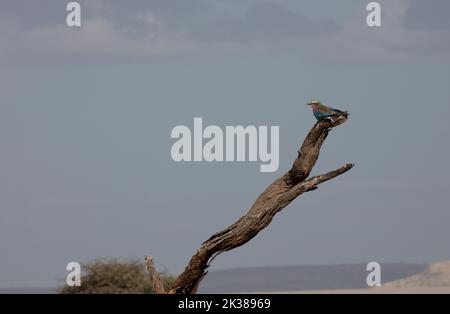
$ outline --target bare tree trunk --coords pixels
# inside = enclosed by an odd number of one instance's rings
[[[305,138],[291,169],[265,189],[259,196],[246,214],[227,228],[213,235],[203,243],[188,263],[183,273],[178,276],[168,293],[173,294],[177,293],[184,294],[195,293],[200,282],[207,273],[207,269],[214,258],[221,253],[238,247],[246,243],[254,237],[263,229],[269,225],[275,215],[301,194],[318,188],[317,185],[344,173],[352,168],[353,164],[347,164],[336,170],[320,175],[309,178],[308,177],[318,158],[321,146],[332,127],[338,126],[347,120],[347,113],[334,117],[316,123]],[[159,283],[153,281],[154,285]]]
[[[145,259],[145,264],[151,281],[153,285],[154,293],[157,294],[165,294],[165,290],[158,273],[155,269],[153,262],[153,260],[150,256],[146,256]]]

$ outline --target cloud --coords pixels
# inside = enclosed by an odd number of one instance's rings
[[[399,19],[395,21],[396,24],[394,36],[390,36],[389,48],[394,52],[401,52],[410,55],[426,55],[430,57],[437,57],[441,55],[448,57],[450,50],[450,22],[448,15],[450,11],[450,2],[446,0],[423,1],[419,0],[402,0],[406,5],[401,11],[401,15],[394,17]]]
[[[0,20],[3,21],[14,22],[21,25],[24,29],[28,29],[41,26],[54,26],[65,22],[65,10],[68,2],[55,0],[41,0],[37,1],[17,0],[12,1],[0,1]]]
[[[261,46],[279,45],[280,41],[301,41],[310,38],[335,34],[339,28],[336,22],[329,19],[315,19],[295,13],[280,4],[267,2],[256,2],[240,14],[227,12],[214,6],[214,2],[201,0],[135,0],[132,5],[123,1],[115,0],[80,1],[82,9],[82,27],[71,29],[65,25],[65,4],[56,0],[31,1],[19,0],[5,3],[1,5],[0,41],[5,48],[0,52],[0,56],[7,57],[11,61],[34,60],[40,62],[66,59],[71,61],[93,59],[91,60],[118,58],[147,58],[172,56],[177,54],[243,50]]]
[[[319,36],[335,34],[339,28],[336,22],[329,19],[311,19],[306,16],[295,13],[283,6],[276,3],[266,2],[258,2],[253,5],[241,16],[221,14],[211,19],[193,26],[190,33],[193,38],[200,41],[213,41],[236,42],[242,43],[246,42],[263,41],[278,41],[286,39],[297,40]]]
[[[449,16],[450,12],[450,1],[446,0],[435,0],[431,1],[413,0],[412,1],[405,14],[404,19],[404,26],[413,30],[450,30],[450,20]]]
[[[269,38],[274,39],[282,37],[302,38],[322,35],[335,34],[337,31],[338,27],[337,23],[329,19],[313,19],[306,16],[297,14],[291,11],[286,8],[275,3],[264,2],[262,3],[257,3],[248,10],[247,15],[247,20],[255,33],[264,38]]]
[[[369,28],[365,23],[365,15],[357,16],[346,21],[339,33],[331,38],[316,42],[316,47],[321,53],[323,58],[341,62],[391,62],[406,61],[423,56],[430,58],[439,58],[447,60],[450,53],[450,43],[447,39],[450,35],[450,29],[444,28],[442,22],[436,23],[442,26],[435,28],[428,20],[440,15],[437,11],[445,9],[442,0],[437,0],[442,4],[434,6],[434,1],[427,2],[419,0],[398,0],[394,1],[381,1],[382,15],[382,26],[378,28]],[[419,13],[419,7],[427,8],[422,17]],[[410,27],[413,19],[416,23],[415,27]]]
[[[65,3],[58,0],[42,0],[38,1],[16,0],[0,3],[0,62],[12,63],[73,62],[127,60],[141,60],[189,54],[219,54],[231,52],[284,51],[298,52],[307,57],[349,62],[397,59],[422,54],[449,54],[450,46],[447,40],[450,30],[450,20],[444,15],[449,11],[450,1],[436,0],[429,3],[419,0],[382,1],[382,28],[370,30],[365,23],[365,6],[359,7],[361,14],[338,22],[330,18],[313,17],[300,10],[289,7],[287,2],[263,1],[247,1],[245,7],[228,2],[235,9],[227,10],[213,1],[197,0],[134,0],[133,5],[121,0],[79,0],[82,8],[82,28],[72,29],[65,25]]]

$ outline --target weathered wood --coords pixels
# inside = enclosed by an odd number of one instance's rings
[[[290,170],[274,182],[262,192],[245,215],[225,229],[213,235],[200,246],[195,255],[191,258],[184,271],[179,275],[168,293],[177,293],[186,294],[195,293],[200,282],[204,277],[212,260],[221,253],[243,245],[254,237],[263,229],[269,225],[275,215],[301,194],[316,189],[317,185],[344,173],[352,168],[354,164],[347,164],[337,170],[309,178],[310,173],[316,162],[320,153],[320,149],[331,128],[344,123],[347,119],[347,114],[345,113],[339,116],[317,122],[307,135]]]
[[[145,263],[150,279],[152,283],[155,294],[164,294],[165,290],[160,278],[160,277],[154,266],[153,259],[149,256],[145,256]]]

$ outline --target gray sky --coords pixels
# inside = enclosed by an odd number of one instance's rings
[[[154,257],[158,265],[178,274],[203,240],[240,217],[266,186],[290,167],[298,147],[315,120],[305,103],[313,98],[352,112],[348,123],[332,131],[325,144],[314,174],[334,169],[349,161],[358,165],[347,174],[321,186],[319,190],[302,196],[277,216],[271,225],[245,246],[217,257],[211,269],[261,265],[326,264],[376,261],[425,262],[449,259],[450,215],[447,204],[450,149],[447,143],[450,128],[446,118],[450,113],[450,42],[449,1],[382,1],[382,28],[368,29],[364,2],[354,1],[159,0],[155,1],[82,0],[82,28],[68,29],[64,1],[0,1],[0,286],[51,286],[66,275],[65,266],[68,261],[87,261],[101,257]],[[193,117],[202,117],[205,125],[280,125],[280,167],[277,173],[259,173],[259,163],[174,163],[170,156],[172,127],[184,124],[192,127]]]

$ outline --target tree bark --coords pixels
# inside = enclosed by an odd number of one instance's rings
[[[306,137],[290,170],[276,180],[262,192],[245,215],[233,224],[221,231],[216,233],[203,243],[188,263],[183,273],[178,276],[168,293],[175,294],[175,293],[186,294],[195,293],[200,282],[207,273],[207,269],[214,258],[221,253],[238,247],[246,243],[254,237],[263,229],[269,225],[275,215],[300,195],[306,192],[317,189],[319,184],[339,176],[352,168],[353,164],[347,164],[336,170],[320,175],[308,178],[319,156],[321,146],[332,128],[341,124],[347,120],[347,112],[338,116],[319,121],[312,128]]]
[[[153,260],[150,256],[146,256],[145,259],[145,264],[151,281],[153,286],[154,292],[156,294],[164,294],[165,290],[158,273],[155,269],[153,262]]]

